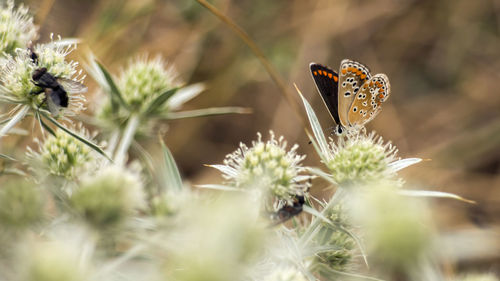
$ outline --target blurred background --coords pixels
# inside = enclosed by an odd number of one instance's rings
[[[451,237],[478,237],[491,232],[500,244],[500,96],[500,0],[380,0],[213,0],[212,4],[243,28],[262,50],[292,90],[295,82],[312,104],[325,130],[330,131],[334,123],[316,90],[308,68],[309,62],[318,62],[337,70],[341,59],[348,58],[365,63],[373,73],[386,73],[390,79],[392,92],[381,113],[367,126],[397,146],[401,157],[419,157],[431,160],[405,170],[402,174],[409,188],[447,191],[477,201],[476,205],[445,199],[432,201],[437,228]],[[92,0],[33,0],[24,2],[35,15],[35,23],[40,26],[40,42],[48,42],[50,33],[84,40],[73,59],[79,60],[89,48],[116,75],[131,58],[147,53],[152,57],[159,54],[176,67],[180,80],[189,83],[206,82],[207,90],[182,108],[191,109],[221,106],[239,106],[252,108],[252,114],[187,119],[171,122],[164,139],[174,154],[184,178],[193,183],[218,183],[221,179],[218,172],[202,165],[221,163],[225,155],[235,150],[240,142],[250,143],[260,131],[267,137],[269,129],[284,136],[290,144],[300,144],[299,152],[308,155],[305,164],[322,167],[306,137],[302,122],[253,53],[228,27],[194,0]],[[483,249],[470,239],[469,252],[458,254],[457,265],[449,269],[455,271],[500,271],[500,255],[498,248]],[[85,82],[90,88],[87,105],[90,115],[96,86],[90,77]],[[317,194],[327,184],[317,181],[311,191]],[[295,94],[297,104],[304,114],[303,107]]]

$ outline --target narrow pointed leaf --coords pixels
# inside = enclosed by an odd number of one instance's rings
[[[328,173],[324,172],[318,168],[308,167],[307,170],[311,173],[322,178],[327,181],[333,185],[338,185]]]
[[[394,162],[389,164],[388,167],[394,171],[396,172],[403,169],[407,167],[418,163],[422,161],[422,159],[420,158],[405,158],[407,159],[403,159],[395,161]]]
[[[214,115],[235,114],[247,114],[252,113],[252,110],[248,108],[238,107],[215,107],[211,108],[201,109],[195,110],[176,112],[169,112],[166,116],[159,116],[164,119],[169,120],[188,118],[201,117]]]
[[[182,186],[182,181],[178,168],[172,155],[170,151],[166,146],[163,141],[164,140],[160,140],[164,158],[165,168],[165,172],[166,185],[170,188],[174,189],[178,191],[182,190],[183,184]]]
[[[171,97],[177,92],[179,88],[174,88],[168,90],[161,94],[152,101],[149,105],[145,111],[145,115],[149,115],[153,114],[158,111],[158,109],[164,105],[167,100]]]
[[[41,118],[39,113],[37,112],[35,115],[36,118],[40,124],[42,128],[43,129],[47,130],[51,135],[55,136],[55,132],[44,122],[43,121]]]
[[[297,90],[304,104],[308,118],[309,118],[310,124],[313,131],[313,133],[320,147],[322,152],[325,156],[329,154],[328,145],[322,129],[320,124],[316,116],[314,111],[310,105],[297,88]]]
[[[82,137],[68,129],[58,122],[53,118],[47,114],[41,111],[41,115],[59,128],[66,132],[67,133],[88,146],[92,149],[100,154],[105,157],[112,162],[113,162],[111,158],[104,152],[104,150],[97,145]]]
[[[117,102],[121,104],[124,108],[129,109],[129,107],[115,83],[111,75],[105,68],[103,65],[96,61],[97,64],[100,70],[104,76],[109,87],[109,91],[111,100],[112,107],[114,112],[118,109],[118,105],[115,103]]]
[[[228,186],[215,184],[205,184],[201,185],[196,185],[196,187],[206,189],[211,189],[224,191],[241,192],[249,192],[246,190],[242,189]]]
[[[195,83],[197,84],[192,84],[188,86],[186,86],[180,89],[175,96],[168,100],[167,104],[170,109],[175,109],[173,110],[180,108],[181,105],[197,96],[198,95],[205,89],[205,87],[203,83]]]
[[[457,200],[472,204],[475,204],[476,202],[472,200],[467,199],[460,196],[452,193],[436,191],[418,190],[399,190],[398,193],[402,195],[416,197],[425,197],[444,198],[448,198]]]
[[[5,159],[11,161],[17,161],[16,159],[12,157],[5,154],[0,154],[0,158]]]
[[[226,165],[204,165],[208,167],[214,168],[232,177],[236,177],[238,172],[237,171],[237,170],[233,168]]]

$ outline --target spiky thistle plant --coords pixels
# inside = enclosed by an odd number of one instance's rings
[[[10,114],[12,116],[9,121],[0,131],[0,135],[4,135],[18,122],[23,119],[26,114],[31,111],[34,115],[39,116],[41,111],[45,111],[49,116],[45,93],[38,94],[42,89],[36,85],[32,78],[33,74],[36,69],[45,68],[53,76],[81,82],[84,77],[81,73],[81,70],[77,70],[78,63],[74,61],[66,61],[65,57],[77,47],[73,42],[64,41],[60,38],[55,41],[51,38],[52,42],[45,44],[37,44],[32,48],[39,58],[35,61],[32,57],[32,51],[27,49],[17,49],[14,55],[8,55],[0,67],[0,101],[12,104],[14,106]],[[69,106],[61,111],[62,116],[67,115],[73,115],[83,109],[83,105],[85,98],[80,94],[73,94],[68,90]]]
[[[135,214],[141,209],[145,207],[145,196],[142,182],[137,172],[115,165],[111,165],[102,169],[96,173],[90,173],[82,178],[79,186],[71,196],[70,200],[70,204],[79,215],[90,225],[98,229],[108,229],[119,225]]]
[[[77,176],[89,170],[96,170],[99,166],[99,155],[87,146],[62,130],[58,128],[53,135],[47,135],[43,140],[35,139],[39,149],[34,150],[30,147],[27,148],[27,161],[38,178],[50,175],[63,177],[69,180],[75,180]],[[96,134],[90,134],[80,123],[73,131],[86,139],[93,140]]]
[[[110,143],[111,151],[117,145],[114,158],[117,163],[123,163],[126,157],[126,153],[137,133],[149,134],[153,126],[159,121],[213,115],[233,113],[247,113],[246,109],[235,107],[211,108],[198,110],[178,112],[182,104],[194,98],[204,90],[204,85],[200,83],[184,87],[179,80],[173,66],[168,64],[159,56],[150,60],[147,55],[140,56],[130,62],[127,67],[122,70],[118,78],[114,78],[103,65],[97,62],[93,55],[90,55],[87,70],[100,86],[103,92],[109,96],[97,110],[97,115],[101,120],[102,130],[111,134],[116,141],[120,140],[120,144]]]
[[[22,49],[26,49],[30,43],[38,37],[38,29],[33,22],[33,18],[30,14],[28,8],[23,6],[22,4],[15,8],[13,0],[8,0],[7,2],[3,2],[0,7],[0,56],[4,56],[5,54],[14,55],[16,49],[20,48]]]
[[[227,155],[224,161],[224,165],[209,165],[222,172],[228,186],[241,190],[253,193],[257,202],[262,202],[266,211],[276,211],[281,207],[285,205],[293,205],[294,198],[298,195],[302,196],[307,192],[309,185],[308,181],[311,177],[305,173],[305,168],[300,164],[305,157],[297,154],[298,145],[293,146],[287,151],[287,143],[282,136],[276,139],[274,133],[270,130],[270,139],[264,142],[260,133],[257,134],[257,140],[252,142],[252,146],[248,147],[244,144],[240,142],[240,147],[232,153]]]

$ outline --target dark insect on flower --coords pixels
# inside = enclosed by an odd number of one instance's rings
[[[46,102],[49,110],[53,116],[57,116],[61,107],[68,107],[69,101],[68,92],[76,94],[87,92],[87,87],[79,82],[73,80],[60,77],[56,77],[52,74],[48,72],[47,68],[43,67],[34,70],[32,76],[33,84],[41,88],[40,90],[30,93],[37,96],[43,92],[46,96],[42,104]],[[31,54],[30,56],[34,64],[38,65],[38,55],[30,49]]]
[[[303,209],[303,205],[305,204],[305,197],[302,195],[295,195],[293,205],[286,205],[281,208],[276,212],[271,214],[271,218],[273,222],[272,226],[274,226],[285,222],[295,216],[301,213]]]

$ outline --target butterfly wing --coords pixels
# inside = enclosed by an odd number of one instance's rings
[[[390,84],[388,78],[385,74],[376,74],[362,85],[353,102],[348,113],[348,119],[350,124],[356,126],[362,126],[376,116],[381,109],[381,104],[390,96]]]
[[[368,68],[364,65],[358,62],[349,59],[345,59],[341,62],[339,74],[338,91],[338,107],[339,117],[341,124],[346,128],[349,124],[348,114],[355,97],[359,92],[361,87],[367,80],[371,78],[370,72]]]
[[[339,125],[341,124],[340,122],[338,110],[338,74],[333,71],[327,67],[314,63],[310,63],[310,70],[314,80],[317,88],[334,121]]]

